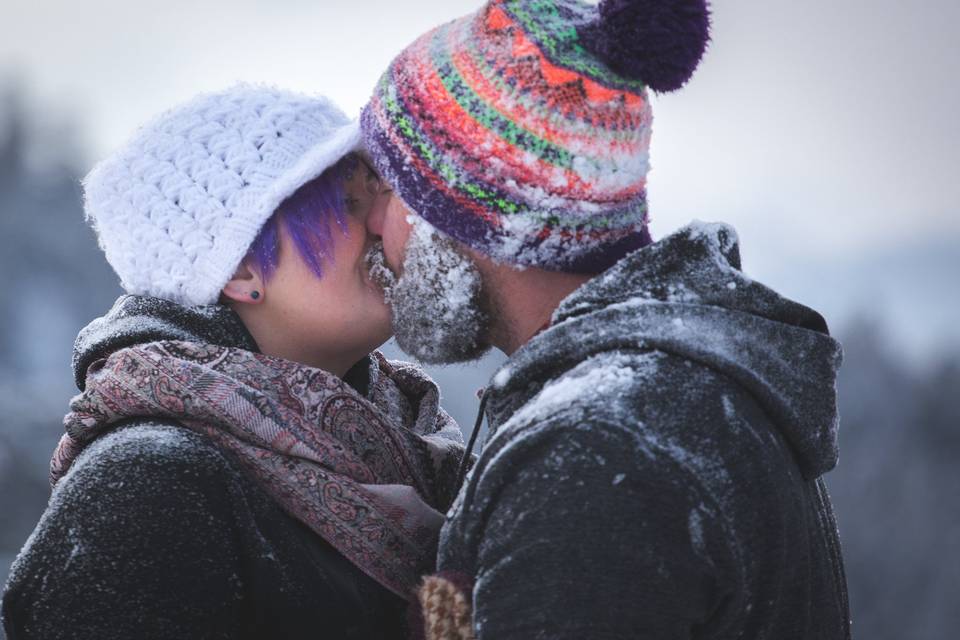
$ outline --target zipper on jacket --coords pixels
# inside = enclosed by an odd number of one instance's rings
[[[473,449],[482,426],[485,414],[485,409],[488,397],[488,389],[484,389],[483,393],[481,394],[479,407],[473,430],[469,440],[468,445],[460,462],[457,475],[455,495],[459,493],[462,488],[465,477],[469,467]]]

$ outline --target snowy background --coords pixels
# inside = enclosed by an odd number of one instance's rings
[[[960,365],[960,179],[960,123],[960,51],[954,32],[960,18],[957,0],[807,0],[716,0],[713,45],[689,88],[657,99],[650,195],[655,237],[665,235],[693,218],[731,222],[740,232],[746,273],[823,313],[845,345],[846,359],[841,375],[841,464],[827,479],[838,513],[850,585],[855,637],[874,640],[951,638],[960,626]],[[83,220],[78,179],[148,116],[199,91],[221,88],[237,80],[262,81],[329,95],[356,114],[389,58],[423,30],[480,6],[464,0],[344,3],[297,0],[139,1],[95,0],[79,3],[39,1],[4,3],[0,13],[0,261],[5,283],[0,301],[0,579],[32,528],[47,500],[46,467],[72,387],[68,361],[76,330],[106,310],[120,291]],[[501,357],[491,356],[473,367],[434,368],[448,408],[468,431],[473,424],[477,391]]]

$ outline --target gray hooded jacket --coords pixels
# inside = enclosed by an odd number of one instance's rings
[[[836,375],[842,352],[819,313],[782,297],[741,273],[737,234],[727,225],[696,223],[629,256],[567,297],[556,310],[551,326],[528,342],[494,375],[485,400],[490,435],[441,533],[440,569],[472,578],[475,628],[480,639],[547,638],[766,638],[772,640],[849,638],[849,613],[836,525],[821,476],[837,463]]]

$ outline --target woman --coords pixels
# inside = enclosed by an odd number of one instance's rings
[[[4,626],[10,638],[403,638],[406,601],[418,577],[432,568],[441,513],[448,508],[462,448],[457,425],[439,408],[437,387],[412,365],[390,363],[373,350],[389,337],[391,322],[381,292],[370,281],[365,260],[372,244],[365,231],[364,215],[379,190],[379,179],[354,153],[359,129],[328,101],[265,88],[242,86],[200,97],[161,116],[93,170],[84,181],[86,210],[108,259],[128,294],[78,335],[73,362],[78,387],[52,467],[53,492],[48,508],[14,565],[3,601]]]

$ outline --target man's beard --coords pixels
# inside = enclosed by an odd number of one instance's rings
[[[398,345],[407,353],[425,363],[440,364],[463,362],[478,358],[490,349],[490,316],[483,291],[481,274],[474,261],[460,251],[454,241],[442,235],[422,219],[411,216],[411,231],[404,254],[401,274],[398,279],[385,263],[381,242],[368,251],[366,261],[372,280],[383,288],[386,300],[391,310],[393,328]]]

